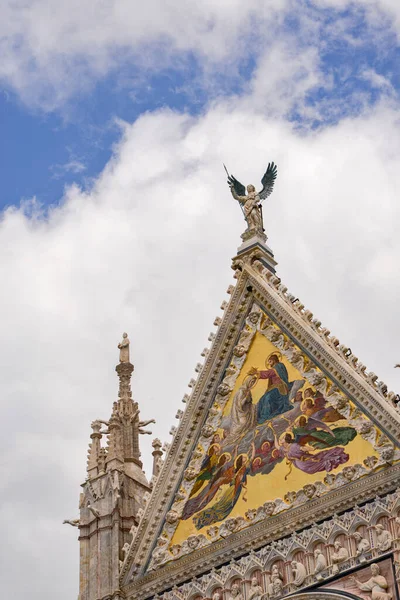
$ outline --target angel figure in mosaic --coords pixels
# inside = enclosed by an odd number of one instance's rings
[[[318,392],[315,392],[311,387],[304,389],[304,398],[301,407],[303,413],[308,416],[327,423],[335,422],[344,418],[331,406],[329,406],[325,398]]]
[[[357,433],[354,427],[348,426],[331,428],[322,421],[303,415],[297,418],[292,429],[294,436],[296,442],[303,446],[307,443],[315,449],[324,449],[338,445],[345,446],[356,437]]]
[[[230,187],[232,195],[240,204],[247,224],[247,230],[245,236],[247,238],[255,234],[259,234],[263,235],[264,230],[263,225],[262,206],[261,202],[269,196],[272,192],[275,180],[277,176],[277,167],[272,161],[268,166],[261,181],[263,187],[261,191],[257,192],[253,184],[249,184],[247,188],[232,175],[229,174],[225,167],[228,177],[228,184]]]
[[[190,497],[194,496],[203,486],[205,482],[211,479],[213,474],[218,467],[221,454],[221,445],[218,443],[212,443],[209,448],[205,457],[201,465],[200,470],[195,483],[190,493]]]
[[[287,431],[281,436],[279,440],[275,436],[275,444],[280,456],[285,457],[289,467],[289,471],[285,478],[286,480],[292,470],[293,466],[306,473],[311,474],[323,471],[329,472],[348,461],[349,457],[342,447],[338,446],[317,452],[314,452],[313,446],[302,446],[296,441],[292,432]]]
[[[235,474],[235,468],[237,452],[236,448],[233,456],[228,452],[222,453],[219,459],[212,477],[205,486],[202,485],[199,493],[189,498],[184,507],[181,518],[184,520],[188,519],[200,510],[205,508],[214,497],[223,485],[230,484]],[[206,483],[202,479],[201,484]],[[197,480],[194,485],[196,487]]]
[[[251,454],[240,454],[236,459],[234,463],[234,473],[228,487],[219,500],[212,506],[201,511],[193,519],[196,529],[201,529],[201,528],[223,520],[229,515],[239,499],[244,490],[242,498],[246,501],[247,477],[253,460],[255,455],[255,447],[253,442],[251,445]]]

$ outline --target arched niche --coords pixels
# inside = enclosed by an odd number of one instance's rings
[[[231,600],[234,600],[234,598],[242,598],[245,590],[244,581],[238,576],[240,575],[236,575],[230,578],[225,587],[226,589],[226,595],[225,597]],[[235,590],[232,594],[232,589],[237,585],[237,595],[235,595]]]

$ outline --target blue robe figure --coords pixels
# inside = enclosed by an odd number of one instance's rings
[[[293,406],[289,399],[289,396],[294,383],[288,381],[288,373],[285,365],[281,362],[276,354],[272,354],[267,360],[270,367],[268,370],[260,371],[260,379],[268,379],[268,389],[261,397],[257,405],[257,423],[261,424],[292,409]]]

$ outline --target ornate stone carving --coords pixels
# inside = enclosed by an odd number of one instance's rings
[[[130,355],[129,350],[130,342],[127,333],[123,333],[123,337],[122,341],[118,344],[118,348],[120,349],[120,353],[119,357],[120,363],[129,363],[130,361]]]
[[[234,583],[231,588],[230,592],[230,596],[229,600],[243,600],[243,596],[241,592],[240,587],[238,583]]]
[[[253,576],[251,580],[251,583],[247,598],[249,599],[247,600],[260,600],[264,593],[263,589],[259,583],[257,577]]]
[[[322,574],[327,568],[327,564],[326,559],[321,550],[317,548],[317,549],[314,550],[314,558],[315,562],[314,571],[314,576],[315,574],[317,580],[319,580],[323,579],[323,575]]]
[[[272,567],[270,579],[270,583],[268,587],[268,594],[271,596],[277,596],[281,594],[283,589],[283,577],[279,570],[278,564],[274,564]]]
[[[393,539],[391,533],[387,530],[380,524],[375,525],[376,537],[376,546],[379,550],[383,552],[389,550],[392,546]]]
[[[308,484],[303,487],[303,491],[306,497],[310,499],[314,496],[317,490],[316,486],[313,484]]]
[[[67,519],[63,521],[63,524],[68,524],[74,527],[79,527],[80,523],[80,519],[68,520]]]
[[[211,424],[206,424],[202,429],[201,434],[202,432],[202,436],[206,438],[210,438],[213,434],[215,429]]]
[[[194,480],[197,475],[197,470],[192,467],[188,467],[185,472],[184,477],[184,478],[188,481]]]
[[[392,600],[393,595],[388,591],[389,587],[386,578],[380,574],[380,567],[376,564],[372,564],[370,567],[371,571],[371,575],[370,579],[365,582],[360,582],[357,578],[353,576],[351,577],[352,581],[356,584],[360,591],[367,592],[371,592],[371,600]]]
[[[231,388],[225,383],[223,383],[219,385],[217,391],[219,395],[224,396],[225,396],[231,392]]]
[[[356,556],[359,557],[363,556],[365,553],[369,551],[371,547],[368,539],[364,538],[360,532],[355,532],[353,535],[357,545],[356,548]]]
[[[175,510],[171,510],[167,513],[166,518],[167,523],[173,524],[177,522],[180,516],[179,513]]]
[[[252,569],[259,569],[268,570],[267,562],[271,560],[271,553],[278,553],[283,560],[290,563],[294,560],[298,562],[293,554],[293,548],[301,548],[305,553],[314,552],[314,572],[304,582],[301,586],[296,586],[293,582],[285,585],[294,586],[288,592],[322,580],[328,576],[329,570],[333,575],[338,565],[342,571],[354,569],[360,562],[360,557],[351,557],[340,563],[336,563],[332,560],[328,563],[320,548],[312,549],[316,537],[327,547],[333,543],[337,534],[337,528],[348,532],[347,537],[354,536],[354,527],[361,522],[368,527],[373,527],[380,515],[392,515],[395,519],[400,507],[400,496],[397,491],[382,498],[378,498],[360,508],[356,506],[354,509],[310,527],[285,539],[274,542],[231,563],[229,568],[223,567],[212,571],[213,575],[202,576],[199,580],[194,580],[189,584],[185,584],[185,593],[180,592],[181,588],[177,588],[178,596],[181,600],[188,600],[195,590],[203,589],[201,582],[209,582],[211,577],[216,578],[222,585],[227,586],[228,580],[232,573],[231,568],[240,574]],[[194,536],[189,543],[192,548],[188,547],[188,540],[183,544],[181,550],[170,548],[168,555],[170,561],[172,555],[181,557],[208,545],[211,550],[210,542],[219,538],[219,527],[213,526],[207,530],[208,540],[205,535]],[[267,592],[270,597],[279,597],[283,590],[283,576],[276,563],[269,578]],[[135,598],[142,600],[150,595],[148,589],[138,594],[135,590]],[[379,558],[381,551],[376,547],[369,551],[372,558]],[[162,553],[165,543],[165,538],[161,544],[161,550],[157,550],[161,559],[157,556],[156,563],[162,564]],[[272,594],[271,583],[275,577],[275,594]],[[194,559],[190,556],[190,561],[184,569],[189,569]],[[227,559],[228,554],[220,555],[220,561]],[[159,600],[174,600],[165,595]],[[201,559],[202,569],[206,567],[203,559]],[[265,523],[260,525],[265,530]],[[248,545],[243,545],[244,551]],[[208,567],[213,563],[207,562]]]
[[[294,560],[291,563],[292,572],[293,576],[293,584],[297,587],[301,587],[304,583],[306,579],[307,575],[307,572],[305,567],[301,562]]]
[[[349,553],[347,549],[343,547],[340,541],[334,541],[334,552],[331,557],[332,563],[332,573],[336,573],[339,572],[339,565],[347,561],[349,557]]]

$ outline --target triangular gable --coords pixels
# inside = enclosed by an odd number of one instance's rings
[[[356,496],[360,502],[374,496],[376,487],[388,492],[400,483],[399,452],[393,444],[400,434],[399,417],[387,391],[374,374],[365,374],[365,368],[318,323],[286,290],[258,256],[253,254],[236,261],[239,279],[214,341],[143,515],[122,572],[124,582],[139,578],[145,588],[159,579],[165,589],[169,574],[183,578],[204,568],[204,556],[212,566],[244,550],[240,545],[245,531],[247,548],[258,547],[264,542],[312,522],[320,509],[323,516],[354,505]],[[251,411],[239,410],[249,393],[252,399]]]
[[[170,538],[169,553],[161,550],[162,562],[174,559],[253,524],[306,502],[314,496],[319,496],[359,478],[387,462],[381,458],[387,444],[381,445],[383,433],[363,416],[347,397],[332,390],[333,385],[327,377],[318,385],[320,392],[309,383],[319,376],[315,365],[283,336],[279,347],[271,342],[280,331],[257,305],[253,305],[244,330],[249,348],[238,346],[219,391],[219,396],[211,408],[206,439],[199,440],[173,506],[168,513],[162,536]],[[150,566],[160,566],[156,554]],[[295,356],[297,368],[288,359]]]

